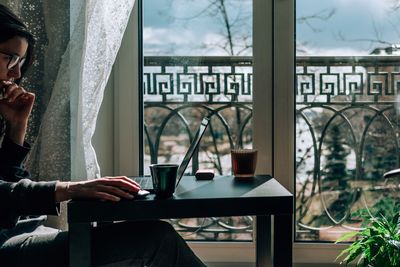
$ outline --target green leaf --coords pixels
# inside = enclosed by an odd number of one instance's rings
[[[398,213],[393,217],[392,222],[393,225],[398,225],[400,221],[399,222],[400,217],[400,213]]]
[[[346,262],[346,265],[354,261],[359,255],[360,257],[355,266],[370,266],[368,265],[383,267],[400,267],[400,212],[384,211],[387,216],[386,218],[383,214],[377,217],[371,218],[369,226],[358,232],[350,232],[340,237],[336,242],[337,243],[347,240],[355,236],[359,236],[359,239],[354,242],[340,253],[337,259],[346,255],[342,262]]]
[[[356,259],[361,253],[362,255],[363,250],[364,249],[360,246],[351,253],[350,252],[344,260],[346,263],[347,264],[351,263],[354,259]]]
[[[336,257],[335,261],[336,261],[340,258],[346,254],[354,253],[352,252],[357,248],[357,244],[355,244],[353,243],[352,245],[345,249],[341,251],[341,253]]]
[[[394,247],[400,250],[400,241],[394,240],[389,240],[388,243]]]
[[[351,238],[358,235],[360,233],[357,231],[353,231],[355,232],[350,232],[343,235],[335,241],[335,244],[341,242],[342,242]]]
[[[347,255],[343,260],[342,262],[346,262],[346,264],[348,264],[350,263],[361,254],[363,253],[363,247],[359,245],[355,245],[357,246],[350,246],[351,250],[349,250]]]

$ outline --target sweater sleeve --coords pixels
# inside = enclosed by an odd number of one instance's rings
[[[55,202],[55,188],[56,182],[34,182],[28,179],[23,179],[16,183],[0,180],[0,212],[1,216],[0,223],[0,228],[8,228],[14,226],[17,221],[19,216],[24,215],[40,215],[44,214],[55,215],[59,215],[59,206]]]
[[[5,135],[2,144],[0,148],[0,175],[3,180],[11,182],[17,182],[21,179],[30,177],[29,173],[23,168],[23,163],[26,157],[30,150],[30,147],[28,143],[26,143],[22,146],[18,145],[13,142]]]
[[[10,139],[6,136],[4,136],[2,144],[0,150],[0,161],[2,165],[20,166],[25,159],[30,150],[30,146],[26,141],[22,146],[15,143]]]
[[[29,179],[30,175],[23,167],[22,164],[30,149],[28,144],[25,143],[23,147],[14,143],[5,136],[0,151],[0,228],[6,228],[13,227],[21,215],[39,215],[46,214],[55,215],[59,214],[59,205],[55,203],[55,190],[56,182],[34,182]]]

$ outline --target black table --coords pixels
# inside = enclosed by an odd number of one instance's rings
[[[173,198],[169,199],[155,199],[153,195],[143,200],[124,200],[116,203],[96,201],[69,201],[68,206],[68,213],[70,252],[70,266],[78,267],[91,266],[91,243],[90,230],[93,222],[105,222],[125,220],[137,220],[179,218],[239,216],[251,215],[257,217],[255,230],[256,250],[256,266],[264,266],[287,267],[292,266],[292,243],[293,225],[292,221],[293,207],[293,196],[273,178],[267,175],[260,175],[248,181],[240,181],[230,176],[215,177],[213,181],[197,181],[191,176],[184,177]]]

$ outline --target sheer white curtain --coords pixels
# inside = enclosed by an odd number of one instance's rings
[[[100,1],[96,0],[87,0],[80,10],[85,10],[85,16],[81,11],[77,17],[77,21],[73,30],[71,41],[72,45],[77,45],[77,51],[71,45],[70,62],[72,63],[70,67],[71,71],[71,146],[71,179],[94,178],[100,176],[100,170],[97,162],[96,155],[91,143],[91,140],[95,130],[97,117],[103,97],[105,87],[122,40],[123,34],[126,28],[131,10],[133,9],[134,0],[104,0]],[[74,35],[76,33],[78,38],[76,39]]]
[[[63,173],[68,172],[63,165],[57,168],[57,164],[62,165],[63,153],[71,153],[70,175],[71,180],[89,179],[99,177],[100,171],[91,141],[95,130],[97,117],[103,97],[104,90],[119,48],[135,0],[88,0],[84,1],[78,0],[70,0],[70,7],[71,12],[70,21],[70,41],[62,60],[49,103],[45,112],[34,149],[35,159],[35,168],[39,169],[41,179],[70,179],[63,177]],[[70,139],[70,151],[60,151],[59,147],[65,145]]]

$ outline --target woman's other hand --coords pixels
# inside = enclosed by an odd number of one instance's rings
[[[31,113],[35,98],[34,94],[26,91],[18,85],[10,81],[0,81],[0,89],[3,93],[3,97],[0,101],[0,114],[6,122],[6,132],[7,136],[17,144],[22,145],[24,141],[26,131],[29,118]]]
[[[55,197],[56,203],[71,199],[97,199],[105,201],[118,201],[122,198],[128,199],[132,199],[136,193],[140,190],[140,185],[132,180],[124,176],[118,176],[114,177],[105,177],[86,181],[74,182],[58,182],[56,186]]]

